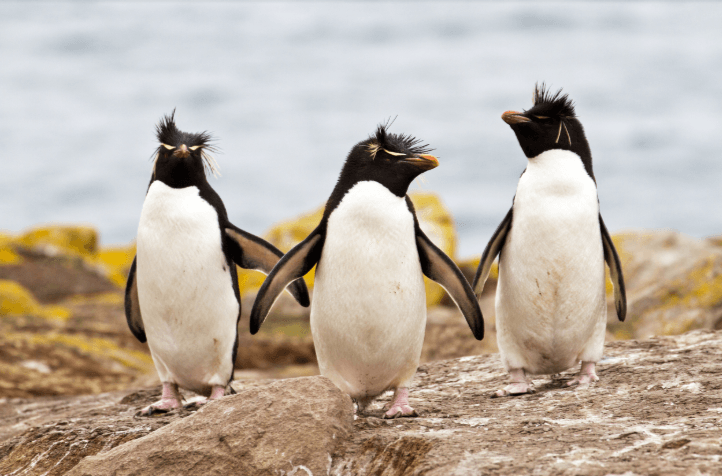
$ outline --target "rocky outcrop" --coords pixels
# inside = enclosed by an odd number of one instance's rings
[[[122,305],[125,277],[135,252],[135,246],[101,248],[96,231],[89,227],[53,226],[35,228],[19,235],[0,234],[0,397],[21,397],[45,395],[69,395],[111,391],[157,381],[147,346],[138,342],[127,329]],[[608,341],[679,333],[698,328],[722,328],[722,238],[697,240],[672,231],[638,231],[613,235],[622,260],[628,292],[629,310],[626,323],[618,323],[613,305],[611,282],[608,286]],[[281,295],[257,336],[248,334],[248,316],[264,274],[246,270],[238,276],[243,291],[236,376],[240,378],[292,377],[318,374],[309,323],[309,309],[301,307],[286,292]],[[422,362],[497,351],[494,304],[497,270],[494,266],[480,302],[485,319],[485,340],[476,342],[455,305],[437,285],[426,284],[430,305]],[[421,226],[449,255],[454,256],[455,236],[452,218],[434,194],[412,194]],[[308,215],[276,225],[264,236],[283,250],[288,250],[316,226],[322,215],[321,207]],[[471,281],[478,265],[478,257],[459,261],[460,268]]]
[[[644,338],[656,335],[675,335],[694,329],[722,329],[722,246],[719,239],[698,240],[672,231],[638,231],[617,234],[613,238],[620,255],[627,285],[628,309],[627,321],[621,324],[610,318],[608,329],[618,338]]]
[[[93,476],[101,474],[174,476],[181,474],[328,474],[332,461],[332,455],[339,443],[346,440],[351,431],[353,416],[352,401],[324,377],[309,377],[274,382],[262,387],[250,388],[203,407],[194,415],[174,422],[146,436],[94,456],[87,457],[67,475],[72,476]]]
[[[483,355],[428,363],[421,367],[411,388],[410,403],[420,412],[420,417],[383,421],[381,406],[391,398],[388,393],[373,404],[366,415],[352,422],[350,401],[321,377],[264,382],[233,382],[239,393],[209,404],[194,414],[185,409],[151,418],[133,417],[139,409],[158,398],[159,389],[84,397],[0,401],[0,474],[29,475],[94,474],[208,474],[208,468],[215,468],[213,474],[451,475],[498,474],[574,475],[718,474],[722,448],[722,332],[696,331],[679,336],[609,343],[598,367],[600,383],[569,389],[563,385],[574,373],[535,379],[537,393],[513,398],[489,398],[493,391],[505,385],[507,378],[497,355]]]

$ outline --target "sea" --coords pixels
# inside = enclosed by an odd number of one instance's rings
[[[209,179],[223,199],[233,224],[259,235],[276,223],[316,209],[328,198],[350,147],[372,134],[378,124],[393,120],[390,131],[414,135],[433,147],[441,165],[418,178],[410,189],[438,193],[457,225],[459,258],[479,254],[511,205],[517,182],[527,162],[511,129],[499,118],[504,111],[530,109],[534,85],[543,82],[554,91],[561,88],[574,100],[592,150],[602,214],[610,232],[638,229],[673,229],[698,238],[722,233],[722,3],[714,2],[206,2],[1,2],[0,7],[0,230],[16,233],[33,226],[51,223],[89,224],[98,228],[103,246],[133,241],[157,145],[154,128],[161,117],[174,111],[178,128],[191,132],[209,131],[214,137],[222,177]]]

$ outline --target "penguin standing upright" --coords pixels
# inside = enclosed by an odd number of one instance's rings
[[[269,273],[283,254],[269,243],[236,227],[229,222],[223,203],[206,179],[206,168],[215,173],[215,162],[209,154],[211,137],[207,133],[189,134],[176,129],[174,114],[163,118],[157,127],[157,137],[160,143],[156,153],[153,171],[141,213],[137,236],[137,253],[130,270],[125,294],[125,312],[130,329],[141,342],[148,342],[152,357],[163,385],[162,399],[143,410],[143,414],[169,410],[182,406],[178,386],[215,399],[222,397],[233,375],[238,340],[237,325],[241,310],[236,265]],[[291,284],[289,290],[301,305],[309,306],[308,292],[302,279]]]
[[[594,366],[602,357],[606,326],[605,259],[610,269],[618,318],[623,322],[626,314],[625,288],[619,258],[601,216],[589,145],[571,100],[559,91],[552,95],[543,85],[535,88],[533,107],[523,113],[510,111],[504,113],[501,118],[511,126],[529,163],[520,178],[512,207],[485,248],[474,281],[475,293],[480,295],[495,257],[499,254],[499,275],[496,294],[496,319],[498,344],[502,362],[511,375],[511,384],[495,393],[497,397],[533,392],[527,374],[553,374],[568,369],[581,360],[581,372],[567,386],[598,381]]]
[[[349,153],[337,183],[327,203],[320,224],[308,237],[285,255],[268,276],[259,291],[251,313],[251,333],[257,332],[279,293],[290,282],[304,275],[316,265],[314,299],[311,309],[311,328],[321,373],[354,399],[361,413],[372,399],[387,390],[395,390],[394,398],[384,418],[417,415],[408,402],[408,386],[418,367],[426,325],[426,304],[423,274],[440,283],[450,294],[462,311],[476,338],[483,338],[483,317],[471,287],[458,268],[421,230],[412,203],[406,194],[411,181],[421,173],[438,165],[437,159],[413,137],[388,133],[386,125],[379,125],[375,135],[355,145]]]

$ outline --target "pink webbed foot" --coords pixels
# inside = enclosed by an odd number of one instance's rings
[[[213,386],[211,394],[208,398],[204,398],[190,403],[184,407],[189,409],[193,408],[198,408],[203,405],[211,401],[219,399],[225,396],[225,387],[219,386]]]
[[[495,392],[492,396],[492,398],[511,396],[520,395],[530,393],[534,393],[535,391],[532,384],[527,379],[523,369],[510,369],[511,383],[502,389]]]
[[[156,413],[165,413],[182,406],[181,396],[179,394],[177,385],[166,382],[163,382],[163,387],[161,400],[150,405],[142,409],[138,414],[140,416],[151,416]]]
[[[574,386],[582,384],[587,384],[598,381],[599,377],[596,375],[594,362],[582,362],[580,371],[578,375],[572,380],[567,382],[565,386]]]
[[[408,404],[408,389],[402,387],[397,389],[396,389],[392,403],[384,415],[383,419],[393,419],[403,417],[417,417],[418,415],[416,411]]]

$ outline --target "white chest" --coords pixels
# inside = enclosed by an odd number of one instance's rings
[[[340,387],[352,395],[376,394],[411,378],[418,364],[426,321],[425,291],[415,238],[414,221],[403,197],[398,197],[376,182],[361,182],[348,192],[329,218],[322,255],[317,271],[311,315],[311,325],[322,374],[330,378]]]
[[[140,308],[150,348],[162,379],[170,378],[188,388],[199,388],[215,378],[225,384],[224,378],[230,375],[231,354],[236,334],[235,327],[239,309],[226,259],[223,253],[217,213],[213,207],[200,197],[197,187],[174,189],[156,180],[149,189],[142,209],[137,238],[137,274]]]
[[[504,361],[534,372],[555,371],[568,367],[592,338],[596,346],[603,342],[603,323],[607,317],[604,296],[604,265],[596,187],[577,155],[568,151],[556,150],[546,152],[530,160],[528,167],[519,182],[515,199],[512,226],[501,254],[496,310],[499,347]]]

